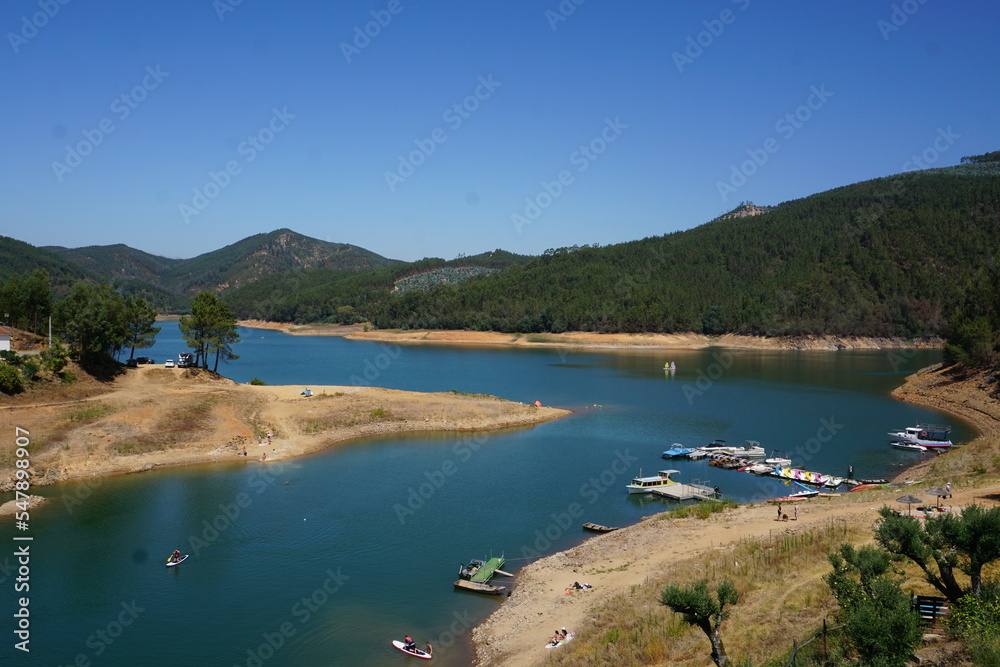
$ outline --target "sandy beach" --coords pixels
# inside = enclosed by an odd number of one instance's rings
[[[590,537],[577,547],[532,562],[516,573],[516,588],[500,608],[472,632],[479,666],[523,667],[546,664],[573,664],[544,646],[554,629],[564,626],[577,632],[581,641],[610,602],[631,597],[644,598],[643,587],[657,589],[666,581],[688,582],[702,577],[713,560],[724,557],[746,541],[771,539],[775,534],[797,534],[834,524],[870,536],[870,527],[882,505],[897,506],[894,499],[909,492],[919,495],[929,487],[949,481],[954,482],[953,496],[944,502],[952,511],[972,502],[991,506],[1000,503],[1000,485],[995,476],[969,476],[975,462],[994,458],[1000,450],[1000,402],[982,389],[987,379],[977,373],[956,385],[938,366],[909,377],[894,395],[955,414],[975,425],[983,434],[978,440],[902,472],[896,481],[923,480],[910,486],[872,489],[796,503],[797,520],[777,522],[776,508],[769,504],[746,505],[705,518],[670,519],[666,512],[612,533]],[[676,655],[652,664],[699,665],[708,664],[708,642],[701,633],[691,632],[687,638],[688,647]],[[820,577],[830,568],[821,559],[816,570],[788,580],[787,591],[807,588],[818,595],[826,593]],[[757,640],[788,642],[788,634],[780,630],[773,636],[757,627],[751,631],[766,634]],[[588,582],[593,588],[566,594],[566,587],[576,582]],[[788,603],[786,592],[781,599],[759,603],[781,608]],[[569,644],[556,650],[567,654],[580,646]],[[803,623],[820,622],[822,615],[812,618],[805,614]],[[792,617],[796,610],[779,613]],[[614,658],[599,664],[615,664]],[[662,607],[655,612],[667,617]],[[786,505],[786,514],[794,512]]]

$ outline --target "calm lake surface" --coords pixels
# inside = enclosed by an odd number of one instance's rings
[[[363,440],[293,461],[265,466],[249,461],[173,469],[36,489],[54,500],[31,515],[31,654],[14,650],[9,632],[0,665],[399,665],[413,663],[388,643],[406,634],[435,645],[435,665],[470,664],[469,631],[503,601],[452,590],[460,562],[504,553],[513,573],[534,558],[571,547],[586,538],[581,522],[626,525],[671,506],[664,500],[626,495],[624,486],[638,473],[676,467],[679,481],[706,480],[739,501],[759,500],[796,490],[775,480],[711,468],[705,462],[663,461],[659,455],[674,442],[699,446],[719,437],[731,442],[758,439],[766,449],[791,450],[796,466],[844,475],[852,464],[858,477],[888,476],[922,456],[888,448],[886,430],[928,421],[953,424],[958,441],[973,437],[968,425],[936,412],[895,401],[887,395],[910,372],[940,360],[937,351],[750,352],[733,350],[593,352],[387,345],[241,329],[240,359],[219,367],[225,375],[243,383],[256,376],[273,385],[369,384],[407,390],[481,393],[572,408],[575,415],[539,426],[484,434],[424,434]],[[150,355],[161,363],[185,350],[175,323],[166,323]],[[13,590],[14,545],[0,555],[4,590]],[[176,546],[192,557],[178,568],[164,568],[164,560]],[[540,619],[539,642],[564,621],[555,617]],[[3,521],[0,538],[12,546],[13,521]],[[10,628],[12,602],[4,605],[4,627]],[[667,360],[678,364],[674,375],[661,370]]]

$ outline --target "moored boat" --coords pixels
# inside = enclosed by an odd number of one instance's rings
[[[675,458],[683,456],[687,456],[693,452],[693,449],[684,447],[678,443],[673,443],[670,449],[666,450],[662,453],[662,458],[667,459]]]
[[[677,484],[679,483],[669,478],[671,474],[679,474],[679,470],[660,470],[656,476],[643,477],[640,470],[640,476],[633,478],[632,482],[626,487],[629,494],[648,493],[655,489]]]
[[[909,442],[927,447],[940,448],[950,447],[954,444],[950,441],[951,427],[946,425],[939,425],[922,423],[915,426],[896,431],[892,431],[887,434],[895,440]]]
[[[604,533],[611,532],[619,529],[619,527],[611,527],[593,523],[590,522],[582,524],[582,528],[593,532]]]
[[[747,440],[742,447],[735,447],[730,449],[730,454],[737,457],[750,458],[763,458],[767,455],[765,449],[761,447],[759,442],[751,440]]]
[[[779,450],[772,450],[770,457],[765,458],[764,463],[777,467],[790,467],[792,462],[787,452]]]
[[[927,452],[928,450],[926,446],[918,444],[914,442],[900,441],[890,442],[890,446],[899,449],[920,452]]]

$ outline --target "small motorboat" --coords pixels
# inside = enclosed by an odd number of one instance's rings
[[[920,423],[916,426],[889,432],[888,435],[896,441],[905,441],[921,445],[926,447],[943,448],[951,447],[950,435],[952,430],[951,426]]]
[[[683,456],[687,456],[693,452],[693,449],[684,447],[678,443],[673,443],[670,449],[666,450],[662,453],[662,458],[667,459],[675,458]]]
[[[686,455],[690,459],[695,460],[703,458],[708,456],[708,452],[700,448],[696,448]]]
[[[787,452],[779,450],[773,450],[769,458],[765,458],[764,463],[777,467],[790,467],[792,462]]]
[[[918,444],[914,442],[900,441],[890,442],[890,446],[899,449],[918,452],[927,452],[928,450],[926,446]]]

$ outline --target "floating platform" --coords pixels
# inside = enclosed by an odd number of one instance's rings
[[[652,490],[652,493],[658,496],[680,501],[693,499],[702,500],[712,500],[718,496],[714,488],[699,484],[689,484],[679,483],[676,484]]]
[[[470,578],[470,582],[483,584],[487,583],[499,569],[506,563],[502,557],[493,557],[488,560],[474,572]]]

